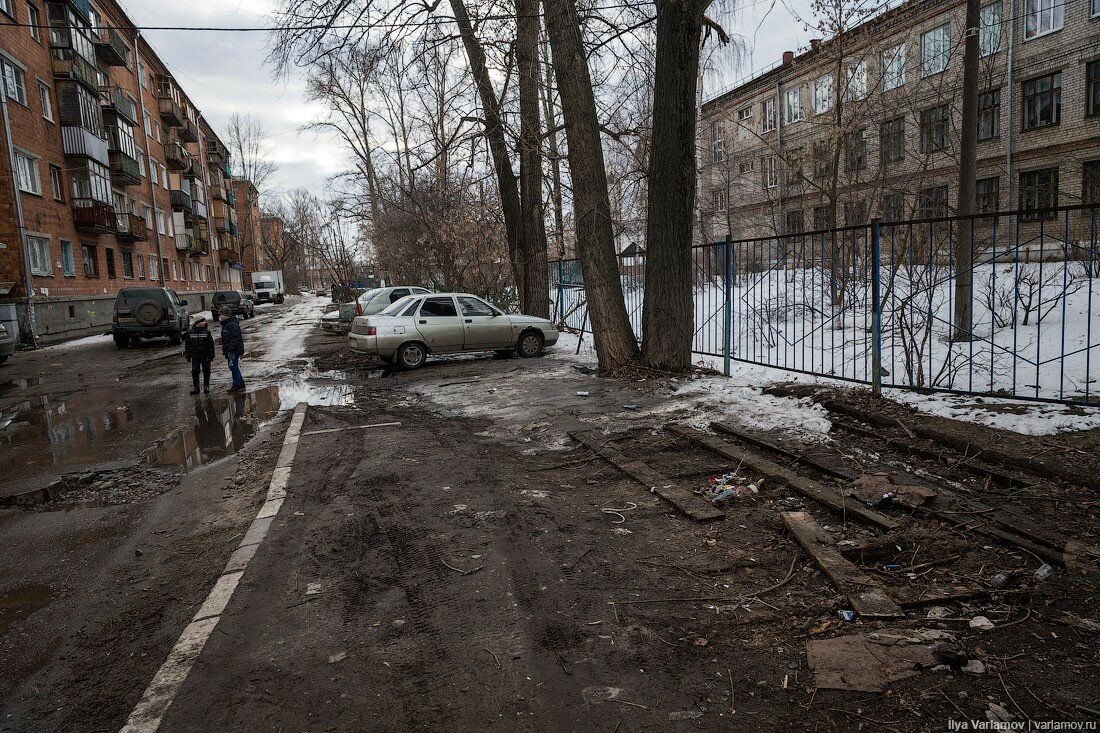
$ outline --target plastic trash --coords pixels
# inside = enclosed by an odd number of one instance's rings
[[[1007,572],[1000,572],[991,578],[988,583],[989,587],[995,589],[1001,589],[1006,587],[1012,578],[1012,574]]]
[[[590,395],[591,394],[587,391],[577,391],[574,395],[579,396],[586,397]]]
[[[1034,576],[1036,580],[1041,581],[1045,580],[1053,575],[1054,569],[1050,564],[1045,563],[1036,570]]]
[[[896,571],[900,570],[902,566],[897,563],[888,563],[883,566],[883,570],[888,571]]]
[[[854,622],[856,619],[856,613],[852,610],[840,610],[837,612],[840,619],[845,622],[850,623]]]

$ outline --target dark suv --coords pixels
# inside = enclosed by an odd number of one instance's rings
[[[232,309],[233,315],[247,319],[255,315],[254,302],[243,291],[216,291],[212,297],[212,312],[216,320],[220,308],[226,306]]]
[[[112,334],[117,347],[124,350],[130,343],[144,338],[167,337],[172,344],[180,344],[182,336],[189,328],[189,316],[186,309],[187,301],[181,300],[174,291],[162,288],[134,288],[121,288],[115,300]]]

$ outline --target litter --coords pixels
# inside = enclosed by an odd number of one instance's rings
[[[331,655],[328,657],[328,661],[330,664],[339,662],[347,658],[348,655],[346,651],[343,651],[336,654]]]
[[[749,482],[746,478],[738,476],[736,471],[719,476],[712,478],[705,484],[699,487],[696,493],[716,505],[723,504],[735,498],[740,498],[754,495],[759,493],[758,485]]]
[[[1041,581],[1045,580],[1053,575],[1054,569],[1050,564],[1045,563],[1036,570],[1034,576],[1036,580]]]
[[[970,660],[961,668],[964,673],[975,675],[981,675],[985,674],[986,670],[984,663],[979,660]]]
[[[850,623],[854,622],[856,619],[856,613],[851,610],[838,610],[838,616],[842,621]]]
[[[574,393],[577,396],[586,397],[590,395],[589,391],[578,391]]]
[[[622,406],[623,408],[624,409],[633,411],[638,409],[640,405],[634,404],[627,404]]]
[[[976,616],[971,619],[969,623],[970,628],[984,631],[993,629],[994,625],[986,616]]]
[[[625,523],[627,517],[622,513],[636,509],[638,505],[632,502],[627,502],[628,506],[625,508],[620,509],[610,508],[602,508],[600,512],[617,516],[618,520],[613,519],[612,524],[620,524]]]
[[[321,593],[322,589],[322,584],[319,582],[309,582],[307,586],[305,593],[307,595],[313,595]]]

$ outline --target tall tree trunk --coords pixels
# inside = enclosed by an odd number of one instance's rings
[[[697,85],[703,17],[706,2],[692,1],[660,0],[657,4],[656,45],[652,140],[648,178],[648,204],[642,358],[645,365],[656,369],[681,371],[690,368],[694,321],[692,282],[692,225],[696,185],[696,155]]]
[[[546,124],[548,132],[547,138],[548,150],[551,166],[551,200],[554,218],[555,255],[560,259],[565,259],[566,253],[564,233],[564,219],[559,138],[558,139],[557,120],[552,99],[553,79],[553,71],[552,66],[547,58],[545,77],[542,87]]]
[[[523,300],[525,295],[522,251],[523,221],[518,186],[505,138],[505,129],[501,119],[500,106],[487,66],[483,47],[473,31],[465,5],[463,0],[450,0],[450,6],[460,33],[483,110],[484,127],[494,164],[501,201],[508,245],[509,256],[516,287],[519,294],[521,311],[526,305]]]
[[[539,101],[539,9],[538,0],[516,0],[517,26],[516,57],[519,80],[520,133],[520,196],[523,228],[521,246],[523,263],[522,300],[525,314],[550,318],[549,284],[546,236],[542,192],[540,99]]]
[[[976,209],[977,142],[979,81],[979,46],[980,0],[966,0],[966,34],[964,44],[963,78],[959,176],[957,212],[960,218],[957,223],[955,260],[954,325],[953,341],[973,341],[973,268],[974,254],[973,232],[976,221],[968,218]]]
[[[543,0],[545,19],[566,130],[569,164],[573,188],[573,205],[576,224],[576,244],[583,274],[588,307],[600,368],[605,370],[618,368],[636,359],[639,353],[636,339],[626,310],[614,244],[606,172],[591,76],[582,39],[579,21],[573,0]]]

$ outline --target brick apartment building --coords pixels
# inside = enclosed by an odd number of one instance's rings
[[[699,130],[700,162],[698,242],[765,237],[867,223],[874,216],[889,221],[953,213],[957,200],[964,6],[959,0],[910,0],[825,41],[814,41],[809,51],[798,55],[788,52],[775,67],[702,104]],[[977,203],[979,213],[1100,202],[1100,0],[993,0],[981,9]],[[1052,236],[1056,227],[1046,214],[1009,218],[1027,236]],[[1071,227],[1089,227],[1089,214],[1074,214]]]
[[[229,153],[192,101],[115,1],[0,0],[0,64],[3,81],[3,132],[0,143],[0,318],[17,312],[23,338],[28,327],[43,342],[104,331],[110,325],[115,294],[124,286],[161,284],[189,297],[192,311],[207,307],[212,290],[241,285],[240,254],[233,212]]]
[[[236,178],[232,180],[233,198],[229,213],[237,227],[240,252],[240,259],[245,289],[251,288],[251,273],[258,270],[275,269],[267,267],[267,262],[263,245],[263,234],[260,224],[261,217],[259,192],[251,182],[245,179]]]

